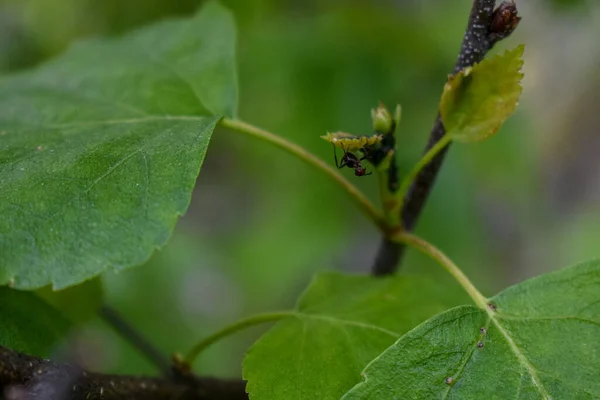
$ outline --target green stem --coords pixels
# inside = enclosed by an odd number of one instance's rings
[[[476,305],[485,310],[487,310],[488,301],[477,289],[457,265],[446,255],[432,244],[417,236],[407,232],[401,232],[396,234],[392,238],[394,241],[408,245],[416,249],[429,256],[440,264],[446,271],[450,273],[465,290],[475,303]]]
[[[432,161],[438,153],[442,150],[451,142],[452,138],[447,133],[419,160],[403,180],[397,193],[398,205],[395,211],[398,213],[402,210],[403,204],[410,187],[415,180],[420,171]]]
[[[225,337],[249,327],[260,324],[277,321],[287,317],[295,315],[294,311],[284,311],[280,312],[277,312],[261,314],[249,317],[238,321],[210,335],[199,342],[190,350],[184,360],[191,365],[201,352],[214,343]]]
[[[377,173],[379,181],[379,186],[380,198],[382,203],[383,213],[386,222],[386,226],[390,228],[399,227],[400,225],[400,214],[397,210],[398,202],[395,192],[390,191],[389,186],[389,176],[391,165],[395,162],[394,158],[394,153],[390,151],[380,166],[377,167]]]
[[[362,192],[336,170],[305,149],[277,135],[239,120],[224,118],[218,124],[234,131],[241,132],[268,142],[277,146],[322,171],[346,191],[366,216],[374,222],[382,231],[386,231],[386,225],[385,220],[382,214]]]
[[[378,182],[380,197],[382,203],[383,213],[385,218],[389,221],[390,217],[388,207],[389,201],[394,199],[390,192],[388,188],[388,175],[387,170],[379,171],[378,169],[377,174],[379,182]]]

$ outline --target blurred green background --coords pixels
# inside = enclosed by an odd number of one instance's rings
[[[523,22],[515,34],[493,51],[526,43],[524,94],[519,109],[495,138],[476,145],[454,145],[420,222],[417,232],[447,252],[488,294],[537,274],[600,256],[600,139],[596,114],[600,100],[600,4],[595,0],[518,0]],[[147,265],[104,277],[106,300],[167,353],[187,350],[197,339],[241,317],[256,312],[289,308],[315,272],[328,269],[368,272],[379,242],[377,231],[362,217],[339,189],[316,171],[267,144],[223,130],[216,131],[187,214],[180,221],[168,246],[156,253]],[[418,159],[433,123],[443,84],[453,65],[467,19],[471,1],[423,0],[223,0],[234,12],[239,25],[240,118],[283,135],[333,163],[332,149],[319,136],[332,129],[367,134],[370,126],[370,110],[380,99],[390,107],[401,102],[404,113],[399,136],[399,159],[403,173]],[[162,18],[192,14],[202,2],[195,0],[0,0],[0,72],[5,73],[34,66],[58,54],[78,38],[119,34]],[[155,373],[151,366],[98,319],[78,329],[69,344],[70,354],[94,370],[128,373]],[[238,377],[244,351],[260,332],[260,328],[228,339],[208,350],[195,365],[200,373]],[[448,279],[434,264],[411,251],[405,259],[403,271],[430,274],[436,279]],[[377,202],[375,178],[354,178],[350,170],[344,172]]]

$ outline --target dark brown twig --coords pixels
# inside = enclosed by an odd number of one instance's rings
[[[469,20],[455,67],[454,73],[481,61],[497,42],[509,36],[514,30],[520,19],[517,16],[516,5],[511,1],[503,1],[499,7],[495,9],[495,0],[474,0]],[[404,229],[409,232],[413,230],[434,184],[449,147],[447,145],[418,175],[406,195],[401,212],[401,219]],[[374,275],[387,275],[395,272],[404,253],[404,246],[384,239],[381,244],[372,270]],[[440,115],[438,114],[424,153],[430,150],[446,133]]]
[[[0,346],[0,398],[2,393],[7,400],[151,400],[249,400],[245,390],[245,382],[238,380],[224,380],[213,378],[198,377],[183,383],[161,378],[130,376],[108,375],[89,372],[71,364],[57,364],[50,361],[23,354]]]

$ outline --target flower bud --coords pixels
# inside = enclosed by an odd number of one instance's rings
[[[371,114],[373,123],[373,127],[374,131],[383,133],[387,133],[391,131],[393,124],[392,116],[387,108],[380,101],[380,103],[377,109],[372,109]]]

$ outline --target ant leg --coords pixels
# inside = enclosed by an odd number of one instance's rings
[[[342,162],[341,166],[338,160],[337,155],[336,147],[333,143],[334,156],[335,162],[337,168],[340,169],[344,167],[346,165],[343,163]]]
[[[344,168],[345,167],[349,167],[350,165],[348,164],[347,157],[347,152],[343,147],[344,155],[341,160],[341,161],[338,162],[336,149],[334,144],[334,155],[336,163],[337,168],[340,169]]]

